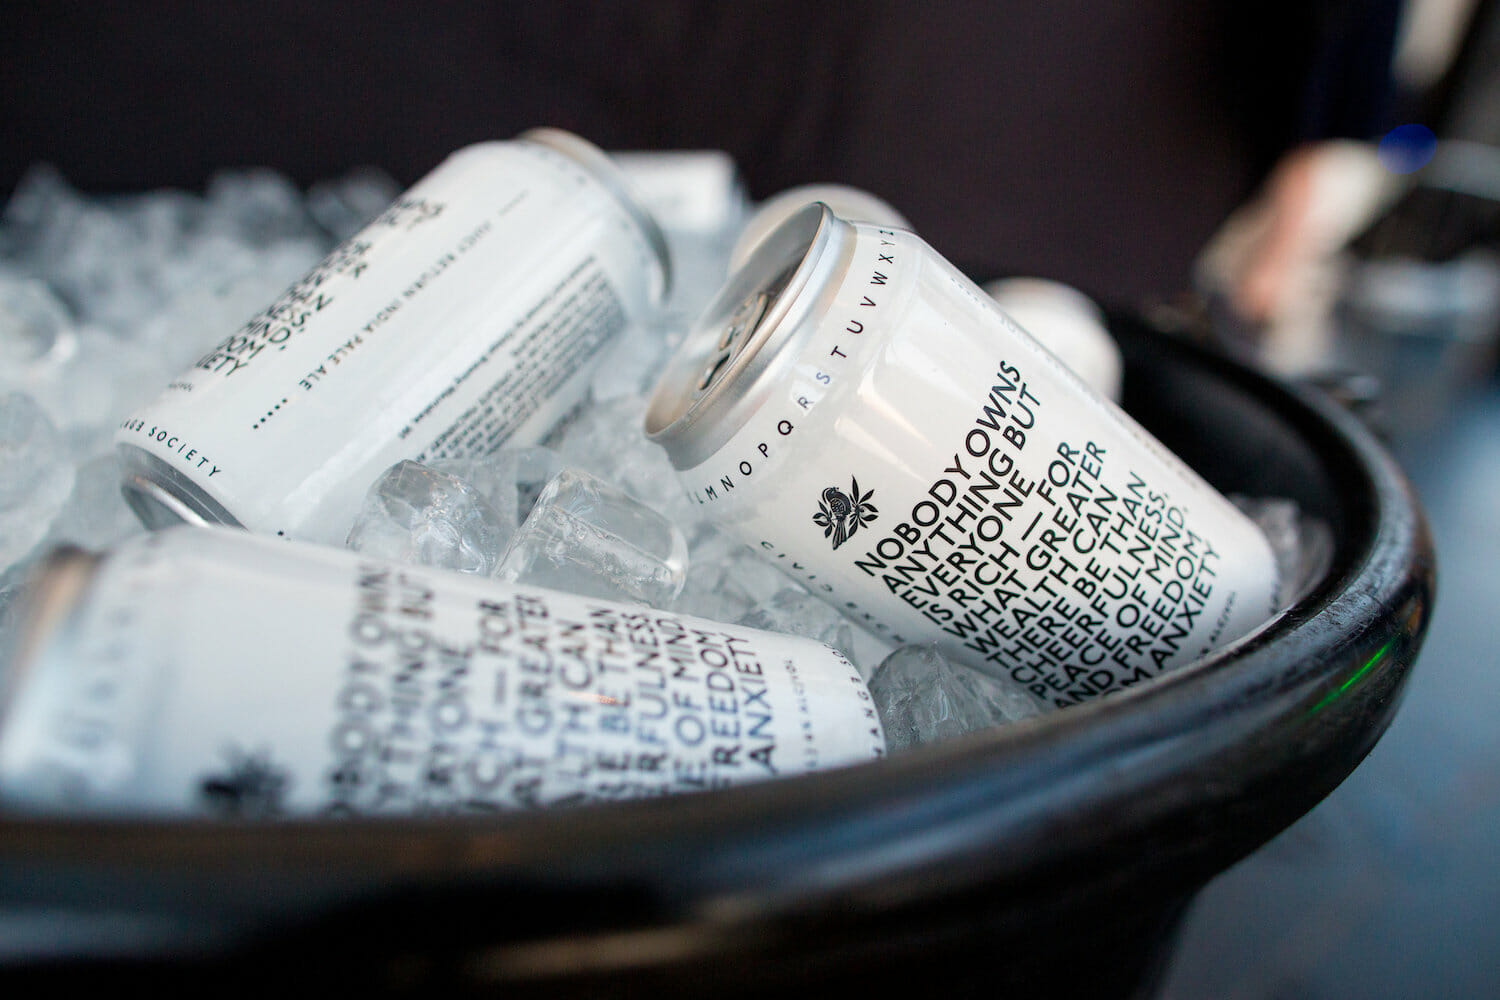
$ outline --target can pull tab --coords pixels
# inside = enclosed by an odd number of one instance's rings
[[[711,355],[695,390],[695,396],[702,395],[719,379],[725,369],[741,349],[745,341],[759,324],[769,305],[772,297],[764,290],[760,290],[746,300],[737,308],[724,325],[716,347]]]

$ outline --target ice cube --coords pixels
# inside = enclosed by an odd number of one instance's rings
[[[265,273],[264,253],[223,232],[194,232],[186,234],[183,252],[162,261],[159,277],[168,310],[177,307],[179,299],[197,292],[218,293],[241,278],[253,279]],[[263,277],[259,283],[267,286],[258,290],[255,303],[237,311],[233,325],[225,324],[227,333],[272,300],[285,285],[281,275]]]
[[[0,239],[19,268],[47,280],[81,323],[97,325],[128,337],[192,279],[214,255],[202,253],[200,221],[206,216],[202,200],[180,191],[162,191],[136,196],[101,199],[84,198],[73,191],[55,171],[36,170],[28,174],[6,211]],[[244,249],[244,240],[236,234],[233,242]]]
[[[162,278],[167,301],[161,309],[133,324],[135,338],[143,348],[157,354],[173,375],[191,365],[215,344],[226,338],[318,263],[327,247],[318,240],[282,240],[258,251],[220,235],[194,236],[189,253],[165,263]]]
[[[512,540],[497,575],[504,579],[596,597],[635,601],[658,607],[669,607],[682,588],[687,568],[687,546],[681,531],[665,517],[604,482],[578,469],[564,469],[548,484]]]
[[[139,269],[150,268],[150,262],[139,258],[138,240],[129,226],[107,208],[84,200],[66,217],[43,229],[27,264],[46,279],[82,323],[121,323],[133,312],[138,315],[158,303],[137,288]]]
[[[667,233],[686,232],[716,235],[734,231],[748,211],[748,201],[737,165],[728,153],[718,150],[674,150],[670,151],[615,151],[610,155],[627,180],[633,193]]]
[[[847,619],[827,604],[800,587],[784,586],[770,598],[739,619],[740,624],[761,629],[813,638],[848,654],[854,644],[853,627]]]
[[[145,531],[144,526],[126,504],[120,489],[121,473],[118,458],[112,450],[89,458],[76,467],[72,491],[53,520],[46,539],[48,545],[71,544],[98,551]]]
[[[586,408],[564,429],[555,447],[569,465],[592,474],[690,530],[699,515],[687,496],[665,451],[646,437],[642,429],[646,400],[642,397],[630,397],[597,403]]]
[[[306,210],[301,193],[289,179],[273,170],[260,168],[217,171],[209,182],[205,196],[206,211],[203,223],[205,231],[223,233],[255,247],[265,247],[279,240],[305,238],[315,235],[316,225]]]
[[[0,271],[0,363],[8,367],[43,361],[58,345],[59,339],[65,337],[72,328],[72,320],[67,310],[44,282],[13,271]]]
[[[156,358],[98,327],[82,327],[63,336],[46,357],[11,370],[11,377],[0,380],[32,396],[66,440],[70,455],[88,456],[105,450],[118,424],[132,409],[154,397],[174,371],[161,365]]]
[[[84,327],[78,330],[78,347],[61,374],[54,398],[56,405],[49,409],[60,428],[87,426],[112,432],[132,410],[155,397],[175,370],[168,370],[149,354],[135,350],[130,343],[101,328]]]
[[[729,268],[731,235],[673,231],[668,230],[666,237],[673,264],[672,284],[664,308],[663,322],[668,329],[684,333],[718,292]]]
[[[603,359],[591,377],[590,396],[595,405],[622,399],[638,399],[643,397],[654,384],[664,366],[672,347],[666,332],[657,327],[631,323],[607,349]]]
[[[885,728],[888,749],[896,751],[950,739],[969,733],[1040,715],[1045,708],[1031,694],[1020,687],[947,660],[933,644],[905,646],[895,651],[877,667],[868,686]]]
[[[191,234],[200,227],[205,211],[202,199],[187,192],[173,189],[162,189],[141,194],[112,200],[111,205],[138,235],[141,257],[156,264],[188,253]]]
[[[400,186],[387,172],[375,167],[367,166],[354,169],[340,178],[316,183],[307,191],[306,202],[308,213],[335,241],[341,241],[355,234],[393,202],[401,192]]]
[[[853,663],[867,682],[892,649],[890,644],[855,624],[832,605],[803,587],[795,584],[784,585],[787,578],[783,576],[784,586],[769,599],[759,602],[752,610],[736,620],[742,624],[767,630],[812,638],[838,649]]]
[[[75,470],[65,457],[61,437],[36,401],[23,393],[10,393],[0,398],[0,566],[9,566],[30,551],[46,533],[50,523],[72,488]]]
[[[371,487],[347,538],[347,547],[373,556],[479,575],[493,574],[507,535],[496,514],[475,488],[455,477],[407,460],[390,467]]]
[[[60,171],[50,164],[37,164],[28,169],[17,184],[0,217],[0,249],[5,257],[25,263],[37,274],[46,270],[38,265],[42,246],[52,234],[66,230],[72,219],[85,208],[83,199],[68,183]]]
[[[0,705],[5,705],[8,682],[14,679],[11,663],[19,637],[17,632],[25,609],[20,599],[30,578],[30,564],[16,564],[0,571]]]
[[[700,525],[695,532],[690,547],[690,566],[683,589],[674,605],[675,611],[719,621],[734,622],[749,614],[788,585],[790,579],[740,541],[727,535],[710,525]]]
[[[460,479],[477,489],[497,515],[500,523],[505,528],[507,542],[529,513],[548,482],[563,469],[563,461],[556,452],[540,445],[518,448],[505,448],[481,458],[456,458],[431,460],[429,467]]]
[[[1322,580],[1331,565],[1334,552],[1334,538],[1330,526],[1321,519],[1305,513],[1295,501],[1285,498],[1252,497],[1232,493],[1228,499],[1263,530],[1272,549],[1281,580],[1277,606],[1285,609],[1305,595]]]

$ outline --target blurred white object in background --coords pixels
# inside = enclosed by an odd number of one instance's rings
[[[1400,152],[1344,141],[1307,148],[1293,174],[1269,181],[1265,197],[1230,217],[1200,258],[1197,278],[1213,313],[1216,335],[1225,342],[1240,339],[1259,364],[1280,375],[1316,378],[1348,372],[1373,376],[1380,383],[1373,418],[1389,439],[1410,441],[1438,424],[1460,395],[1493,366],[1500,329],[1500,261],[1493,233],[1500,214],[1500,150],[1481,143],[1436,139],[1405,177]],[[1290,209],[1299,218],[1292,224],[1275,216]],[[1387,135],[1387,140],[1414,126],[1401,126]]]
[[[738,224],[749,207],[734,158],[722,150],[612,152],[610,156],[624,173],[635,195],[664,229],[718,233]]]
[[[1298,205],[1288,207],[1280,193],[1291,187],[1286,172],[1273,176],[1261,196],[1232,213],[1199,256],[1195,278],[1198,288],[1208,299],[1231,307],[1221,318],[1221,325],[1260,326],[1256,331],[1219,330],[1252,338],[1255,356],[1266,369],[1281,375],[1316,374],[1334,367],[1334,336],[1333,309],[1343,289],[1348,262],[1339,252],[1403,190],[1402,181],[1383,167],[1373,144],[1340,140],[1309,146],[1284,165],[1295,169]],[[1236,315],[1233,306],[1244,301],[1246,285],[1260,278],[1263,316]],[[1267,242],[1280,238],[1282,245],[1268,256]],[[1277,218],[1287,210],[1296,213],[1296,219]]]
[[[819,183],[798,186],[781,192],[762,202],[742,229],[729,254],[729,271],[736,271],[769,233],[803,206],[817,202],[826,203],[836,216],[847,221],[869,223],[903,229],[912,229],[911,225],[899,211],[882,199],[864,190],[843,184]]]
[[[1450,67],[1472,23],[1479,0],[1406,0],[1399,27],[1391,73],[1401,86],[1411,93],[1420,93],[1438,84]]]
[[[1063,283],[1040,278],[1018,277],[990,281],[983,288],[1009,316],[1100,394],[1116,402],[1120,400],[1123,366],[1119,348],[1108,331],[1105,315],[1097,304],[1077,290]]]
[[[665,309],[668,326],[685,328],[723,279],[723,264],[730,242],[751,209],[734,157],[720,150],[617,151],[609,155],[624,174],[632,193],[655,219],[664,233],[670,251],[673,279]],[[605,378],[640,355],[639,337],[625,336],[617,344],[610,358],[598,368]]]

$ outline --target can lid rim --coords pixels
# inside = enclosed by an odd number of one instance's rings
[[[648,403],[644,423],[647,436],[666,450],[676,469],[686,470],[707,459],[726,443],[763,401],[772,380],[766,376],[779,363],[790,363],[787,346],[801,328],[820,291],[828,285],[837,266],[847,227],[821,202],[813,202],[787,218],[763,240],[698,317],[659,380]],[[767,299],[751,330],[724,358],[722,338],[735,318],[753,300],[762,295]]]
[[[658,300],[664,300],[672,285],[673,271],[667,241],[657,221],[626,175],[609,155],[593,143],[567,130],[549,126],[526,129],[516,140],[546,147],[569,158],[582,167],[617,200],[641,230],[660,266],[662,279]]]

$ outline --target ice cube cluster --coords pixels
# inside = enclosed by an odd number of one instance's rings
[[[896,750],[1038,715],[1043,709],[1030,695],[919,647],[895,651],[702,518],[681,490],[666,455],[641,430],[648,391],[695,314],[718,289],[749,206],[722,159],[625,160],[623,166],[681,178],[657,185],[673,199],[655,206],[676,265],[672,296],[654,320],[625,330],[596,368],[587,402],[555,428],[543,446],[505,449],[484,459],[397,464],[373,482],[346,544],[373,556],[643,603],[713,619],[816,638],[845,652],[872,686]],[[122,501],[110,435],[122,419],[386,206],[400,191],[388,175],[367,167],[301,192],[285,177],[266,170],[225,171],[201,195],[169,190],[126,197],[91,197],[74,190],[57,171],[41,165],[25,175],[0,217],[0,613],[13,604],[28,567],[55,544],[103,548],[143,529]],[[1267,508],[1261,515],[1283,526],[1288,574],[1306,574],[1293,512]]]
[[[870,691],[881,711],[889,751],[894,752],[1033,717],[1047,710],[1044,703],[1019,686],[1008,684],[992,676],[948,661],[933,645],[913,646],[899,648],[881,663],[870,682]]]
[[[67,544],[100,550],[144,529],[122,500],[112,434],[125,416],[158,394],[170,380],[322,258],[338,238],[363,224],[400,193],[393,179],[369,168],[318,185],[305,195],[279,173],[265,170],[223,171],[199,194],[170,190],[115,197],[92,197],[75,190],[57,170],[42,164],[25,173],[0,214],[0,613],[12,604],[31,566],[52,547]]]

